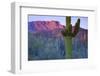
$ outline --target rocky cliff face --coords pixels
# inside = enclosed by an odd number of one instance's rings
[[[28,28],[30,32],[34,32],[45,31],[49,31],[57,29],[63,29],[64,27],[64,25],[62,25],[57,21],[31,21],[33,22],[28,22]]]
[[[34,34],[45,36],[56,36],[57,37],[62,36],[61,32],[65,27],[66,26],[62,25],[57,21],[31,21],[33,22],[28,22],[28,32],[30,32]],[[77,33],[77,37],[78,37],[82,40],[86,40],[87,38],[87,30],[82,28],[80,28],[80,30],[78,34]],[[72,29],[73,32],[74,28],[74,26]]]

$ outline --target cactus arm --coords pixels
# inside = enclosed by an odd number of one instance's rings
[[[74,36],[75,37],[79,31],[80,27],[80,19],[78,18],[77,22],[76,22],[73,34]]]

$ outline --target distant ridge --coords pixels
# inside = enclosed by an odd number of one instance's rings
[[[31,21],[33,22],[28,22],[28,30],[31,32],[44,31],[48,31],[58,29],[62,29],[66,26],[60,24],[58,21]]]
[[[60,24],[58,21],[31,21],[33,22],[28,22],[28,32],[35,34],[45,36],[47,36],[52,37],[50,36],[57,37],[62,37],[61,31],[65,28],[65,26]],[[80,39],[84,40],[82,39],[86,40],[87,40],[87,38],[88,30],[81,28],[80,29],[80,30],[78,34],[77,33],[77,37],[80,37]],[[72,30],[73,32],[74,27],[73,25]]]

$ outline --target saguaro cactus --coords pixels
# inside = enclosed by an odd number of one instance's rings
[[[71,16],[66,16],[66,26],[64,30],[62,32],[63,37],[64,35],[65,48],[65,52],[66,56],[65,54],[66,58],[72,58],[72,38],[76,36],[79,30],[80,26],[80,19],[78,18],[74,28],[74,30],[72,30],[71,20]]]

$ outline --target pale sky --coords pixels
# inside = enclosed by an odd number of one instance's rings
[[[50,16],[36,15],[30,15],[29,14],[28,19],[29,22],[34,21],[50,21],[54,20],[55,21],[59,21],[61,23],[59,24],[65,25],[66,24],[65,21],[65,16]],[[84,17],[80,16],[80,21],[80,27],[86,29],[88,29],[88,17]],[[79,16],[71,16],[71,24],[74,25],[75,25],[76,22],[78,17],[79,17]]]

